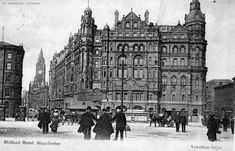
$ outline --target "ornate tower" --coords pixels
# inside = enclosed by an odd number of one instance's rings
[[[81,70],[81,88],[92,88],[92,52],[93,48],[94,32],[95,27],[94,22],[94,18],[92,18],[92,10],[88,7],[87,7],[84,12],[84,14],[81,18],[81,48],[80,52]]]
[[[45,71],[46,69],[45,60],[44,58],[42,49],[41,49],[38,59],[37,63],[36,64],[36,73],[34,79],[34,83],[36,84],[33,84],[38,86],[36,87],[44,87],[45,85]]]
[[[190,11],[188,15],[186,13],[185,18],[185,27],[189,30],[197,34],[203,39],[205,38],[205,23],[206,25],[205,18],[205,14],[202,13],[200,8],[200,4],[199,0],[193,0],[190,4]]]

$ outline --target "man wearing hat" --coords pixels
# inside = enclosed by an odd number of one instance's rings
[[[207,127],[208,131],[207,132],[208,139],[211,141],[215,141],[216,139],[216,133],[220,133],[218,134],[222,133],[219,131],[218,123],[216,119],[213,117],[215,116],[214,113],[210,112],[212,113],[209,113],[209,117]]]
[[[182,127],[182,132],[186,132],[186,128],[184,127],[186,127],[187,119],[185,113],[186,112],[182,112],[181,119],[180,119]]]
[[[80,122],[79,121],[80,126],[78,130],[79,133],[83,132],[84,134],[84,139],[89,140],[90,140],[91,136],[91,128],[94,124],[93,120],[96,120],[97,122],[97,118],[91,113],[91,108],[89,105],[86,109],[86,112],[83,114],[82,115]]]

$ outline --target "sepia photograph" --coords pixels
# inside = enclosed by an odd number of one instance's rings
[[[113,151],[231,151],[235,150],[234,135],[235,107],[235,27],[235,0],[230,0],[0,0],[0,151],[7,151]]]

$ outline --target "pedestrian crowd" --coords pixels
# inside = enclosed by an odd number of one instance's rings
[[[114,140],[118,140],[119,136],[122,141],[124,137],[124,132],[129,131],[130,128],[126,121],[126,117],[124,112],[119,107],[113,117],[106,109],[103,109],[101,114],[98,118],[92,114],[92,110],[90,106],[88,106],[85,113],[82,114],[78,123],[80,125],[77,132],[83,133],[85,140],[91,140],[91,134],[92,126],[94,126],[93,131],[95,134],[94,140],[110,140],[110,136],[114,133],[114,128],[115,126],[115,136]],[[223,128],[223,132],[227,132],[227,128],[231,128],[232,135],[234,132],[234,117],[225,116],[221,119],[216,118],[214,114],[211,112],[207,121],[207,129],[208,129],[206,134],[208,138],[208,140],[213,141],[217,140],[217,134],[223,133],[219,129],[222,124]],[[39,119],[38,127],[42,130],[43,134],[49,133],[49,125],[52,132],[56,133],[60,123],[61,119],[58,109],[51,113],[50,111],[45,108],[41,108],[39,112],[38,121]],[[187,118],[185,112],[177,112],[173,118],[171,116],[167,116],[163,114],[163,116],[157,116],[152,113],[149,114],[150,120],[150,127],[152,122],[154,122],[156,127],[156,122],[159,122],[159,126],[161,126],[165,118],[168,122],[168,126],[172,126],[172,122],[174,123],[176,128],[176,132],[179,132],[181,124],[182,132],[186,132]],[[111,124],[116,120],[116,125]],[[75,116],[70,116],[73,117]]]

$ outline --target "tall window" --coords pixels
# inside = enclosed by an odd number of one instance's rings
[[[186,79],[183,75],[183,77],[181,77],[181,85],[185,86],[186,84]]]
[[[174,87],[177,83],[177,80],[175,76],[173,76],[171,80],[171,83]]]
[[[184,50],[186,50],[184,46],[181,46],[180,49],[181,53],[186,53],[186,51]]]
[[[94,71],[94,80],[98,80],[99,79],[99,75],[98,71]]]
[[[182,102],[186,101],[185,100],[185,96],[186,95],[182,94]]]
[[[99,50],[97,48],[95,51],[96,56],[97,55],[99,55]]]
[[[6,68],[6,69],[11,70],[12,68],[12,63],[9,63],[8,61]]]
[[[183,58],[182,57],[180,63],[181,61],[180,65],[181,63],[181,66],[185,66],[185,59]]]
[[[12,53],[8,53],[7,56],[8,59],[12,59]]]
[[[118,51],[122,51],[122,45],[120,43],[118,46]]]
[[[167,53],[167,49],[164,45],[162,48],[162,53]]]
[[[4,81],[9,82],[11,81],[11,75],[6,75],[6,80]]]
[[[118,64],[119,66],[122,65],[123,62],[125,66],[127,63],[127,57],[126,56],[122,57],[120,56],[118,60]]]
[[[135,57],[134,58],[134,66],[142,66],[143,64],[143,57],[141,56],[137,56]]]
[[[168,59],[164,58],[162,60],[162,66],[166,66],[167,64],[167,60]]]
[[[144,46],[142,45],[138,46],[140,47],[140,51],[144,51]]]
[[[178,53],[178,48],[179,47],[175,46],[174,45],[172,53],[173,52],[174,53]]]
[[[99,66],[99,65],[98,61],[95,61],[95,68],[98,68]]]
[[[112,78],[113,74],[112,68],[110,71],[110,78]]]
[[[162,101],[166,101],[166,96],[167,95],[163,94],[162,99]]]
[[[9,88],[5,88],[5,96],[10,96],[11,94],[11,89]]]
[[[134,45],[133,47],[134,51],[138,51],[138,45]]]
[[[134,78],[143,78],[143,70],[141,69],[134,69]]]
[[[177,66],[177,58],[173,58],[173,66]]]
[[[129,46],[127,45],[124,46],[124,51],[129,51]]]
[[[163,85],[167,85],[167,78],[165,77],[162,78],[162,83]]]
[[[122,78],[122,73],[122,69],[118,69],[118,78]],[[124,69],[124,77],[123,78],[127,78],[127,69]]]

